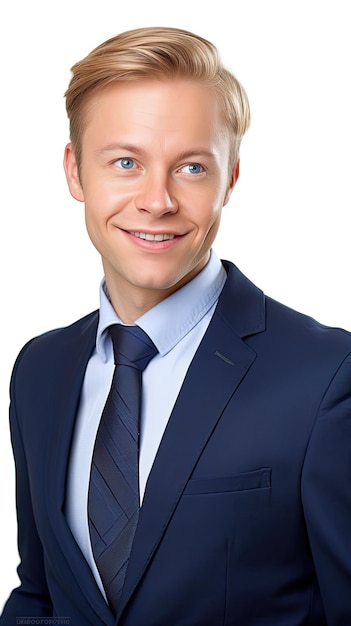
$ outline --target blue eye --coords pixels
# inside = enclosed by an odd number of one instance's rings
[[[186,165],[181,168],[182,171],[186,171],[186,173],[194,174],[198,174],[203,172],[203,168],[200,164],[196,163],[191,163]]]
[[[127,158],[121,158],[117,160],[116,161],[115,163],[120,167],[124,169],[132,169],[135,165],[135,163],[133,159],[129,158],[125,157]]]

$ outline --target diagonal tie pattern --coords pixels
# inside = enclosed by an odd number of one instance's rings
[[[94,448],[90,479],[88,503],[89,528],[93,553],[110,606],[117,613],[118,606],[139,515],[139,427],[142,371],[156,354],[157,349],[146,333],[137,326],[113,325],[109,330],[113,343],[115,361],[116,365],[110,391],[101,417]]]

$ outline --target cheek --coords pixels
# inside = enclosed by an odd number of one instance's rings
[[[197,234],[197,239],[200,251],[211,247],[216,237],[219,228],[221,216],[221,208],[217,208],[216,210],[208,214],[205,220],[202,214],[202,219],[197,222],[198,229]]]
[[[85,221],[88,232],[90,236],[95,232],[99,231],[99,225],[101,226],[102,221],[102,217],[101,213],[99,209],[99,204],[95,203],[96,202],[91,202],[91,198],[90,200],[86,200],[85,205]]]
[[[207,232],[207,239],[210,240],[211,246],[217,234],[219,228],[221,215],[221,210],[219,210],[214,218],[211,223],[209,228]]]
[[[204,232],[208,232],[215,228],[218,229],[220,219],[222,210],[222,202],[218,198],[214,198],[212,203],[208,202],[208,197],[206,202],[206,197],[204,202],[198,204],[198,209],[196,213],[196,219],[199,229]]]
[[[103,237],[104,237],[107,230],[109,217],[108,206],[106,199],[100,194],[98,195],[93,193],[86,195],[85,206],[85,223],[90,238],[96,246]]]
[[[115,203],[114,199],[116,194],[111,191],[107,185],[88,185],[85,194],[85,209],[86,221],[90,223],[94,223],[102,225],[108,221],[108,220],[113,214]]]
[[[85,223],[88,234],[91,241],[94,245],[96,247],[98,247],[98,243],[100,238],[99,234],[100,230],[93,215],[91,214],[87,208],[87,205],[85,205]]]

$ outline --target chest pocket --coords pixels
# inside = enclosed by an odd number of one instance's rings
[[[229,476],[206,478],[191,479],[188,483],[183,495],[190,495],[231,492],[267,488],[271,488],[271,468],[261,468],[256,470]]]

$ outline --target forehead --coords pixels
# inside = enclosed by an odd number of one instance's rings
[[[180,78],[173,79],[151,79],[128,82],[115,82],[95,91],[88,98],[82,111],[83,119],[82,137],[84,143],[99,139],[103,140],[118,138],[110,135],[133,134],[157,141],[162,141],[177,137],[188,137],[190,141],[198,137],[212,142],[215,137],[228,135],[220,100],[214,91],[194,81]]]

